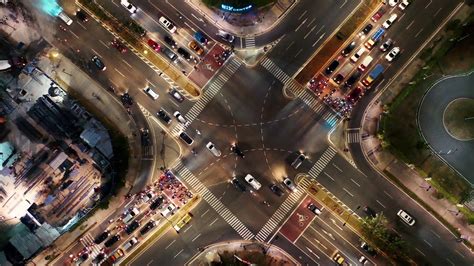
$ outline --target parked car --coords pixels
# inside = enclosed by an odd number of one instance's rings
[[[176,211],[177,207],[172,203],[169,204],[164,208],[163,209],[160,213],[163,217],[166,217],[172,215]]]
[[[373,29],[373,25],[369,23],[363,28],[363,29],[360,34],[361,35],[366,35]]]
[[[163,196],[158,196],[155,200],[154,199],[150,205],[150,209],[153,210],[157,209],[158,208],[163,204],[164,200]]]
[[[396,20],[398,16],[396,13],[392,13],[390,17],[384,22],[382,26],[386,29],[388,29]]]
[[[407,0],[401,0],[403,1],[399,4],[398,8],[399,6],[399,9],[403,10],[407,9],[405,8],[411,3]]]
[[[337,59],[335,60],[329,65],[328,66],[325,71],[326,75],[329,75],[334,72],[334,71],[339,65],[340,63]]]
[[[109,231],[104,231],[104,232],[97,236],[94,241],[95,244],[99,244],[106,240],[109,235],[110,235]]]
[[[307,206],[308,209],[312,212],[317,215],[320,215],[322,213],[320,209],[314,204],[313,203],[309,203]]]
[[[75,14],[78,19],[83,22],[87,22],[88,20],[88,16],[86,12],[80,9],[78,9]]]
[[[125,243],[123,247],[125,250],[129,250],[132,247],[138,243],[138,239],[135,237],[131,238],[127,243],[126,241],[126,245]]]
[[[386,13],[386,9],[383,7],[382,7],[372,16],[371,20],[374,22],[376,22]]]
[[[145,235],[147,233],[157,225],[156,221],[152,220],[150,220],[150,221],[146,223],[140,231],[141,236],[142,235]]]
[[[110,247],[122,238],[119,236],[121,235],[117,234],[115,235],[106,241],[104,244],[105,247]]]
[[[393,40],[389,38],[390,39],[388,39],[380,46],[380,50],[383,52],[386,52],[393,44]]]
[[[341,54],[345,57],[347,57],[353,50],[356,46],[356,42],[354,41],[350,43],[341,51]]]
[[[125,230],[128,235],[132,234],[140,225],[140,222],[135,220],[126,227]]]

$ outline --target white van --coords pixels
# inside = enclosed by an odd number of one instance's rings
[[[160,96],[149,87],[147,88],[146,89],[145,87],[144,92],[147,94],[152,98],[155,100],[157,100],[159,97]]]
[[[370,64],[373,60],[374,59],[370,56],[366,56],[362,62],[359,66],[358,69],[361,71],[365,71]]]
[[[61,11],[58,15],[59,18],[68,25],[70,25],[74,22],[73,21],[70,17],[66,15],[67,14],[63,12],[65,11]]]

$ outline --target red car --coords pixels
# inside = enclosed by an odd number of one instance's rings
[[[128,50],[127,49],[125,45],[118,40],[116,39],[114,39],[111,43],[112,46],[116,48],[119,52],[124,53]]]
[[[347,97],[347,98],[350,102],[355,103],[363,96],[363,92],[362,88],[358,86],[359,87],[354,88]]]
[[[385,14],[386,10],[382,7],[372,16],[371,20],[374,22],[376,22]]]
[[[147,43],[149,43],[147,44],[157,52],[159,52],[161,47],[160,46],[157,42],[151,39],[149,39]]]

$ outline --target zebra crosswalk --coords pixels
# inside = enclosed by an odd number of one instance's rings
[[[291,77],[284,72],[272,61],[267,57],[264,57],[260,64],[272,74],[285,85],[291,78]]]
[[[289,194],[288,198],[283,202],[277,210],[270,218],[256,236],[255,239],[258,241],[264,242],[268,237],[279,225],[287,216],[290,211],[294,208],[295,204],[299,203],[301,198],[305,193],[311,182],[306,179],[302,179],[298,185],[298,190],[293,192]]]
[[[346,137],[347,143],[359,143],[360,141],[360,132],[358,131],[347,131],[347,135]]]
[[[89,254],[89,257],[94,258],[101,252],[100,249],[99,245],[96,245],[94,242],[94,238],[89,234],[91,233],[87,233],[85,234],[84,234],[80,241],[83,246],[88,248],[91,250]]]
[[[182,178],[182,180],[191,186],[196,192],[200,194],[205,201],[236,231],[243,239],[248,240],[252,239],[255,236],[224,204],[206,187],[204,185],[198,178],[196,178],[180,161],[175,168],[175,174]]]
[[[255,48],[256,44],[255,46],[255,37],[248,37],[250,38],[245,38],[245,48]]]
[[[318,160],[309,171],[308,173],[311,178],[316,179],[323,170],[336,154],[338,152],[332,147],[330,145]]]

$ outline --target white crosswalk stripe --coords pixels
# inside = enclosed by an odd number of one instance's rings
[[[250,38],[245,38],[245,48],[254,48],[255,46],[255,37],[248,37]]]
[[[347,134],[347,143],[359,143],[360,141],[360,132],[358,131],[348,131]]]
[[[241,66],[242,62],[232,57],[228,61],[221,69],[219,73],[210,84],[207,89],[205,89],[202,96],[192,107],[184,116],[191,123],[202,111],[206,106],[214,97],[228,80],[237,70]],[[184,128],[176,128],[176,127],[172,129],[173,134],[179,133]]]
[[[308,187],[309,187],[310,183],[307,179],[302,179],[298,186],[298,190],[293,192],[289,194],[288,198],[283,202],[277,210],[270,218],[256,236],[255,239],[258,241],[264,242],[268,237],[280,224],[283,220],[294,207],[301,199]]]
[[[216,196],[195,177],[180,161],[174,169],[177,171],[174,173],[181,177],[183,181],[189,184],[195,191],[199,193],[208,204],[230,225],[243,239],[248,240],[252,239],[255,235],[225,206]]]
[[[87,234],[83,235],[82,240],[81,242],[84,247],[88,247],[91,249],[90,256],[91,258],[95,258],[100,252],[100,247],[94,243],[94,239],[89,233],[85,233]]]
[[[314,179],[316,179],[323,170],[336,154],[337,153],[335,149],[330,146],[328,148],[322,155],[309,171],[309,176]]]

